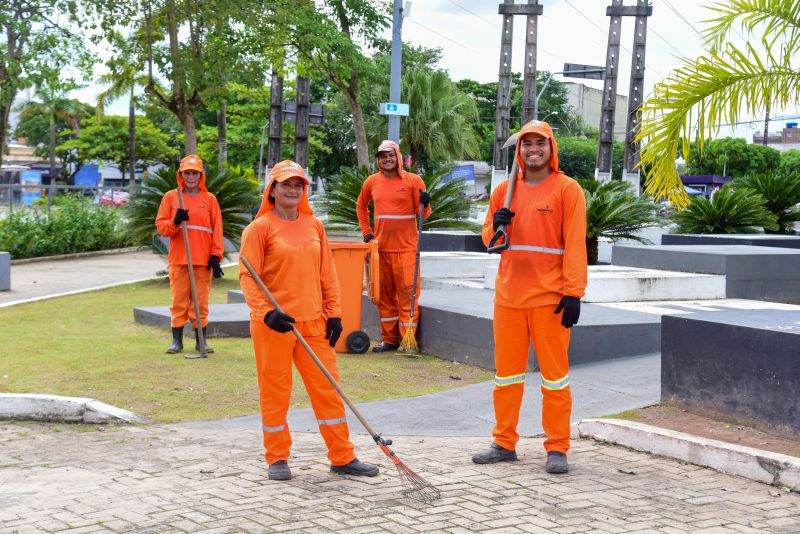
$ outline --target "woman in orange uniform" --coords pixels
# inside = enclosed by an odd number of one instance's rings
[[[542,424],[547,437],[543,445],[547,452],[546,471],[551,474],[568,472],[567,453],[569,446],[571,403],[568,370],[569,329],[577,323],[580,313],[580,300],[587,285],[586,226],[585,196],[579,184],[558,170],[557,146],[550,125],[541,121],[531,121],[521,129],[515,155],[520,167],[510,209],[503,207],[509,181],[502,182],[492,194],[482,234],[487,245],[499,225],[507,225],[510,247],[503,252],[497,276],[494,308],[495,376],[494,401],[496,424],[493,431],[494,441],[489,448],[474,455],[473,461],[480,464],[517,460],[515,449],[519,437],[516,430],[522,398],[530,341],[533,343],[540,370],[543,399]]]
[[[381,327],[382,343],[373,348],[374,352],[391,351],[397,349],[408,327],[415,331],[418,320],[418,305],[420,286],[418,278],[414,316],[415,324],[410,323],[411,300],[414,281],[414,271],[418,238],[417,218],[420,211],[420,205],[424,206],[424,218],[431,214],[430,199],[423,181],[419,176],[402,169],[402,157],[398,145],[392,141],[382,141],[376,153],[379,172],[368,177],[362,187],[356,206],[357,216],[365,243],[377,237],[380,260],[380,295],[378,305]],[[371,200],[374,204],[375,231],[369,226],[369,204]]]
[[[250,329],[254,347],[260,395],[263,437],[269,478],[273,480],[290,480],[292,475],[288,465],[291,437],[286,419],[292,386],[292,361],[297,368],[307,389],[328,453],[332,472],[360,476],[377,476],[379,467],[358,460],[355,456],[342,401],[334,388],[291,332],[293,323],[330,373],[338,380],[334,347],[342,331],[339,285],[325,230],[310,208],[307,192],[308,181],[301,166],[286,159],[272,169],[261,207],[254,220],[243,232],[240,255],[247,258],[286,313],[278,312],[263,293],[246,267],[240,261],[240,283],[251,312]]]
[[[201,317],[200,321],[204,337],[208,321],[208,299],[211,287],[211,277],[218,278],[224,275],[219,263],[223,253],[223,230],[221,210],[216,197],[205,188],[206,177],[201,158],[196,155],[188,155],[181,160],[176,179],[183,196],[184,209],[180,209],[177,190],[168,191],[162,199],[156,219],[156,228],[161,235],[170,239],[168,264],[172,304],[170,309],[173,341],[166,352],[171,354],[180,352],[183,348],[183,327],[190,320],[195,329],[196,350],[200,350],[197,321],[191,293],[186,248],[180,223],[186,221]],[[211,347],[206,346],[206,352],[215,352]]]

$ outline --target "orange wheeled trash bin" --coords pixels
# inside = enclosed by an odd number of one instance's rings
[[[378,245],[376,239],[368,243],[356,242],[329,242],[341,290],[341,297],[343,334],[335,346],[336,352],[364,353],[369,349],[370,343],[369,336],[361,330],[362,298],[366,273],[367,292],[371,301],[377,304],[379,297],[379,283],[380,277],[378,255]]]

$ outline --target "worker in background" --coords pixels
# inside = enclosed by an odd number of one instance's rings
[[[183,196],[184,209],[180,208],[177,190],[170,190],[163,196],[156,219],[156,227],[160,235],[170,239],[168,265],[172,304],[170,308],[173,341],[165,353],[174,354],[183,350],[183,327],[190,320],[195,329],[196,348],[199,352],[198,320],[195,315],[190,285],[186,247],[181,229],[181,222],[186,222],[196,284],[197,297],[201,315],[199,322],[205,336],[208,319],[208,300],[211,288],[212,279],[224,276],[219,262],[223,254],[223,226],[221,210],[216,197],[206,189],[206,175],[201,158],[196,155],[188,155],[181,160],[176,179]],[[213,348],[206,346],[206,352],[213,353]]]
[[[387,140],[381,143],[376,152],[377,163],[379,172],[368,177],[363,185],[356,204],[357,215],[364,242],[377,238],[380,261],[380,296],[378,304],[382,342],[373,348],[374,353],[396,350],[407,328],[411,328],[415,333],[418,322],[419,278],[417,284],[414,320],[416,324],[410,324],[410,315],[416,253],[419,238],[417,220],[420,210],[420,205],[424,206],[424,218],[431,214],[430,198],[423,180],[417,175],[403,170],[400,149],[395,142]],[[370,225],[369,213],[370,200],[374,205],[374,232]]]
[[[342,400],[335,389],[292,332],[293,324],[338,383],[339,378],[334,347],[342,332],[340,289],[326,233],[320,220],[314,217],[308,201],[308,181],[301,166],[286,159],[271,169],[261,206],[254,220],[244,231],[239,255],[248,260],[285,312],[275,309],[246,267],[240,262],[240,283],[250,310],[250,331],[254,347],[260,396],[263,435],[269,480],[289,480],[292,476],[288,463],[292,443],[287,420],[292,384],[292,361],[297,368],[305,385],[323,438],[326,444],[332,473],[374,477],[380,472],[377,466],[360,461],[355,457]]]
[[[558,151],[552,130],[546,122],[532,120],[520,130],[515,156],[521,170],[513,179],[517,180],[510,209],[503,206],[509,181],[502,182],[492,194],[482,233],[486,245],[500,225],[506,225],[510,247],[503,252],[497,275],[494,305],[494,354],[496,371],[494,393],[496,424],[493,430],[494,441],[488,449],[473,455],[473,462],[482,464],[516,460],[517,429],[530,342],[533,343],[541,375],[542,407],[542,425],[546,435],[544,446],[547,452],[546,469],[548,473],[560,474],[568,471],[567,453],[569,448],[571,405],[568,357],[570,330],[579,320],[581,299],[587,284],[586,225],[586,208],[584,192],[577,182],[558,170]]]

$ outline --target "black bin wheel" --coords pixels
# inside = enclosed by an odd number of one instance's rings
[[[346,337],[346,347],[349,353],[362,354],[366,352],[370,345],[370,338],[364,331],[353,331]]]

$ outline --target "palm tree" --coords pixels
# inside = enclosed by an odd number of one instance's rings
[[[253,211],[260,205],[260,197],[257,184],[252,170],[245,170],[232,166],[228,166],[222,171],[212,168],[208,170],[206,185],[209,191],[216,196],[222,212],[223,226],[223,235],[238,247],[242,232],[251,220]],[[155,220],[163,195],[168,191],[177,187],[175,167],[167,167],[156,172],[142,184],[142,189],[131,196],[131,201],[127,206],[129,235],[135,244],[150,244],[156,251],[164,253],[155,230]]]
[[[430,216],[423,223],[423,229],[434,229],[454,228],[472,230],[480,229],[478,225],[467,220],[470,214],[470,205],[464,195],[464,180],[458,179],[444,183],[444,179],[451,173],[449,169],[427,172],[421,176],[430,195],[432,211]],[[339,174],[328,178],[322,204],[330,222],[336,224],[341,224],[354,229],[359,227],[355,206],[363,184],[367,177],[371,174],[369,169],[365,167],[343,169]]]
[[[96,113],[98,122],[102,120],[106,106],[112,102],[127,95],[129,99],[129,144],[130,162],[129,185],[132,192],[135,185],[135,165],[136,161],[135,146],[136,129],[135,124],[135,101],[134,94],[136,87],[145,87],[148,82],[148,78],[143,72],[144,65],[139,62],[132,62],[132,60],[141,56],[134,53],[137,43],[133,40],[125,39],[121,34],[114,32],[109,38],[118,55],[107,62],[110,72],[99,77],[97,82],[101,84],[109,84],[108,88],[97,96],[97,102]]]
[[[708,7],[717,14],[703,34],[711,50],[706,56],[695,59],[683,58],[681,66],[655,86],[652,96],[642,104],[643,115],[637,139],[642,140],[641,163],[646,175],[646,191],[656,198],[669,197],[678,207],[687,207],[689,202],[676,169],[675,159],[680,150],[687,160],[692,134],[697,138],[698,148],[702,149],[704,139],[712,137],[723,123],[738,123],[742,108],[747,115],[762,115],[766,110],[784,108],[797,101],[800,94],[800,73],[796,59],[800,46],[800,5],[794,0],[721,0]],[[725,40],[737,25],[747,32],[748,44],[742,49]],[[752,42],[761,43],[764,52],[758,52]]]
[[[776,216],[778,227],[777,231],[765,228],[765,233],[794,234],[794,223],[800,220],[800,172],[789,172],[783,173],[777,173],[750,175],[734,180],[733,186],[737,188],[747,188],[761,195],[765,200],[765,206],[769,212]]]
[[[677,225],[676,233],[713,234],[759,233],[762,228],[774,231],[778,230],[777,217],[771,213],[765,206],[766,200],[760,195],[747,188],[735,189],[729,183],[715,193],[711,200],[701,197],[692,198],[689,206],[684,210],[675,214],[671,218]]]
[[[598,246],[600,237],[613,240],[628,239],[644,243],[650,242],[636,233],[640,230],[658,224],[655,204],[647,197],[635,197],[632,192],[632,185],[626,181],[616,180],[603,182],[593,179],[581,179],[577,180],[583,188],[586,200],[587,218],[587,229],[586,240],[588,265],[598,264]]]

